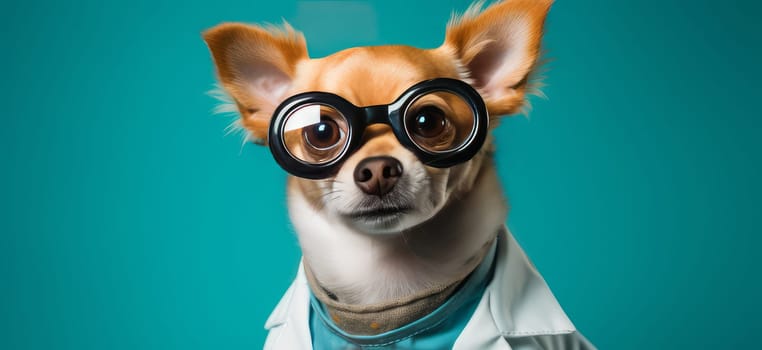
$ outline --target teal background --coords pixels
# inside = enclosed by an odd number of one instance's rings
[[[0,3],[0,96],[2,103],[0,134],[0,349],[260,349],[265,336],[263,322],[289,284],[297,266],[300,253],[286,217],[283,174],[263,147],[241,145],[240,135],[223,135],[230,118],[211,114],[215,101],[204,94],[214,84],[213,67],[199,32],[223,21],[280,22],[283,17],[305,32],[312,56],[321,56],[349,46],[391,43],[438,47],[451,9],[463,11],[470,1],[263,1],[209,1],[90,1],[22,1]],[[579,329],[602,349],[752,349],[762,331],[759,272],[762,123],[760,112],[760,3],[753,1],[576,1],[558,1],[549,15],[545,45],[550,59],[545,99],[533,98],[532,116],[511,118],[498,128],[498,166],[513,207],[508,223]]]

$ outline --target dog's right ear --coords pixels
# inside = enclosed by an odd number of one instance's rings
[[[308,58],[304,36],[285,23],[283,28],[265,28],[236,23],[225,23],[210,29],[203,33],[203,38],[210,50],[216,67],[218,77],[223,87],[234,99],[241,115],[243,125],[251,134],[255,142],[262,143],[266,142],[270,120],[276,107],[285,99],[295,73],[297,63]]]

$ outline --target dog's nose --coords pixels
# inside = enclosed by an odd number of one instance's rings
[[[362,160],[357,166],[354,173],[354,178],[355,182],[360,189],[366,193],[372,195],[376,195],[380,197],[390,192],[393,188],[402,174],[403,170],[402,164],[396,158],[385,156],[380,157],[373,157]]]

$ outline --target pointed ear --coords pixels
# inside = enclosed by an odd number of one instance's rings
[[[507,0],[492,5],[485,10],[480,12],[483,1],[479,1],[470,7],[461,18],[455,18],[449,23],[443,48],[455,54],[464,68],[467,69],[473,85],[483,96],[491,115],[495,117],[518,112],[523,105],[530,75],[537,64],[545,19],[553,0]]]
[[[235,23],[225,23],[210,29],[203,33],[203,37],[210,50],[217,69],[218,77],[223,87],[234,99],[241,115],[241,123],[251,134],[255,142],[265,143],[272,114],[280,102],[285,99],[285,95],[291,85],[297,63],[308,58],[304,37],[301,33],[294,31],[286,22],[282,28],[266,28]]]

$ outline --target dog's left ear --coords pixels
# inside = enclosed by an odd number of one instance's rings
[[[491,115],[495,117],[515,113],[523,106],[530,74],[537,64],[545,19],[553,0],[507,0],[495,4],[480,12],[482,1],[472,5],[461,18],[453,19],[448,26],[445,41],[441,48],[453,52],[468,72],[474,86],[482,95]]]

